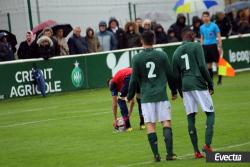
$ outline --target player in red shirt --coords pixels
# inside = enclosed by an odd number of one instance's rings
[[[126,128],[126,131],[132,131],[130,120],[129,118],[133,110],[134,103],[133,99],[130,104],[129,111],[126,102],[126,96],[127,96],[130,79],[130,77],[132,73],[132,68],[125,68],[120,70],[114,75],[114,77],[109,80],[108,81],[108,85],[111,92],[112,98],[112,108],[114,116],[114,127],[117,128],[116,121],[117,123],[117,104],[118,104],[121,111],[121,114],[124,120]],[[137,100],[140,118],[140,127],[141,129],[145,129],[144,119],[142,115],[140,99],[138,98],[136,98]],[[118,95],[118,91],[119,93],[119,98]]]

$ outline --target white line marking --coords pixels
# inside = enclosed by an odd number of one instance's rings
[[[72,100],[73,102],[77,102],[76,103],[62,104],[54,106],[50,106],[35,108],[20,110],[19,108],[18,111],[5,112],[1,113],[0,112],[0,116],[6,116],[16,114],[25,113],[37,111],[41,111],[50,109],[54,109],[68,107],[75,105],[79,105],[79,104],[83,105],[88,103],[86,102],[76,101]],[[98,103],[101,102],[105,102],[110,100],[104,99],[106,100],[99,100]]]
[[[1,113],[0,116],[5,116],[17,114],[27,113],[37,111],[35,112],[42,111],[50,109],[58,109],[56,108],[61,109],[61,108],[65,109],[62,107],[71,106],[69,105],[65,105],[63,106],[52,106],[39,108],[35,108],[21,111],[13,112],[11,112]],[[74,111],[72,112],[73,111],[69,112],[59,112],[62,113],[68,113],[79,112],[83,112],[96,111],[100,111],[97,109],[83,109],[81,110]],[[103,111],[103,108],[102,109]]]
[[[145,162],[140,162],[126,165],[116,166],[119,167],[127,167],[138,166],[150,164],[156,163],[152,161],[147,161]],[[250,144],[250,142],[246,142],[246,143],[239,144],[227,146],[221,147],[214,149],[216,151],[225,149],[229,149],[237,147],[239,147]],[[189,159],[186,157],[192,157],[193,159],[193,153],[189,153],[187,154],[183,154],[185,155],[178,156],[178,159],[184,160],[182,159]]]
[[[35,121],[25,122],[15,123],[13,124],[1,125],[0,128],[10,128],[20,126],[22,126],[34,124],[38,124],[46,122],[54,121],[59,120],[69,119],[73,118],[77,118],[85,116],[93,116],[105,114],[111,113],[106,111],[105,112],[101,112],[85,115],[81,115],[69,116],[65,117],[55,118],[48,119]]]

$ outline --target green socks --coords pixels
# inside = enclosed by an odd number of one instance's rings
[[[163,130],[163,134],[166,147],[167,153],[167,154],[171,156],[172,154],[173,156],[173,140],[172,133],[172,129],[168,127],[164,127]]]
[[[164,127],[163,130],[163,134],[166,147],[167,153],[167,155],[173,155],[173,144],[172,129],[168,127]],[[159,155],[158,148],[157,140],[157,136],[156,133],[150,133],[149,135],[148,133],[148,138],[152,151],[154,155],[155,156]]]
[[[156,133],[149,133],[148,136],[148,140],[150,144],[152,152],[153,152],[154,156],[159,156],[158,148],[157,137]]]
[[[212,142],[213,132],[213,128],[215,120],[215,116],[214,112],[206,112],[207,119],[206,121],[206,125],[205,140],[205,144],[209,146],[210,146]]]
[[[187,116],[188,122],[188,131],[191,141],[192,144],[195,152],[199,152],[198,145],[198,141],[197,132],[195,126],[195,113],[192,113]]]

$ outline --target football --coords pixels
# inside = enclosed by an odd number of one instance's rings
[[[118,117],[120,118],[117,118],[117,127],[120,132],[126,131],[125,130],[125,123],[123,118],[122,117]]]

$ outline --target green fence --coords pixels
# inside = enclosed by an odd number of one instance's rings
[[[106,84],[106,80],[119,70],[119,69],[130,66],[132,57],[140,51],[140,47],[136,49],[132,49],[110,52],[106,52],[94,54],[72,56],[60,57],[56,57],[49,60],[34,59],[28,60],[19,60],[11,62],[0,62],[0,99],[6,99],[33,95],[40,92],[33,85],[31,74],[31,69],[34,62],[43,72],[46,81],[47,89],[47,93],[51,93],[62,92],[104,87]],[[238,71],[250,69],[250,35],[246,35],[241,37],[232,37],[229,39],[224,39],[223,42],[224,57]],[[174,51],[179,44],[170,44],[165,45],[157,45],[155,49],[163,50],[169,55],[170,59]]]

